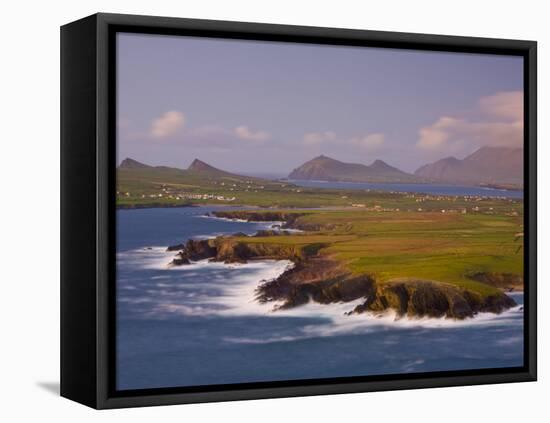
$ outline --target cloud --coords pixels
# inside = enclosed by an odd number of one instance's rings
[[[312,132],[304,134],[303,140],[306,145],[316,145],[327,142],[336,141],[336,134],[330,130],[325,132]]]
[[[270,135],[265,131],[258,131],[254,132],[247,126],[242,125],[237,127],[233,131],[235,136],[239,139],[247,141],[258,142],[264,142],[270,140]]]
[[[421,128],[419,132],[420,136],[420,139],[417,144],[420,147],[426,149],[438,149],[444,146],[452,136],[453,131],[458,132],[456,129],[463,125],[467,125],[466,121],[444,116],[440,118],[433,124],[429,126]]]
[[[168,111],[158,118],[154,119],[151,125],[150,134],[152,138],[160,139],[168,137],[176,134],[184,127],[185,123],[185,118],[184,114],[178,111]]]
[[[367,149],[369,150],[378,148],[384,144],[385,138],[384,134],[380,133],[374,133],[364,136],[360,136],[354,137],[349,140],[350,143],[355,145],[363,149]]]
[[[233,129],[229,129],[218,125],[205,125],[201,126],[187,128],[178,135],[177,142],[182,145],[190,147],[199,147],[207,149],[215,149],[216,151],[231,150],[244,147],[248,148],[261,145],[270,139],[270,135],[265,131],[253,131],[247,126],[239,126]]]
[[[335,132],[331,131],[327,131],[323,132],[311,132],[304,134],[303,141],[306,146],[335,145],[346,145],[359,148],[363,150],[373,150],[378,148],[383,145],[385,138],[384,134],[380,133],[375,133],[363,135],[357,135],[350,138],[346,138],[342,139],[337,136]]]
[[[510,91],[508,92],[499,92],[494,95],[481,98],[479,104],[481,111],[487,115],[499,119],[515,122],[523,120],[523,91]]]
[[[494,95],[481,98],[474,110],[473,118],[442,116],[432,124],[419,129],[419,139],[417,143],[417,147],[424,150],[457,154],[470,152],[474,149],[483,146],[498,146],[519,147],[523,145],[523,95],[521,91],[513,91],[509,92],[499,92]]]

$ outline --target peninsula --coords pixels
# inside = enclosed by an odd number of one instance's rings
[[[178,251],[171,265],[187,265],[194,261],[206,259],[228,263],[241,263],[263,259],[289,260],[295,265],[273,281],[264,281],[256,288],[257,300],[264,303],[275,303],[274,310],[296,307],[311,301],[323,304],[361,300],[360,305],[350,308],[349,313],[380,313],[392,310],[399,316],[418,317],[444,317],[458,319],[472,317],[481,312],[499,313],[517,304],[504,291],[523,290],[522,241],[518,234],[522,222],[514,215],[501,216],[497,219],[484,215],[467,215],[456,213],[427,212],[420,214],[401,212],[334,210],[282,210],[276,211],[236,210],[212,212],[215,217],[253,221],[285,221],[280,231],[261,231],[253,236],[237,234],[204,240],[189,240],[183,244],[169,247],[169,251]],[[286,232],[285,229],[299,229],[303,232]]]

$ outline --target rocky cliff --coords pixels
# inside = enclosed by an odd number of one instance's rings
[[[237,236],[224,236],[206,240],[190,240],[183,244],[168,247],[168,251],[178,251],[171,265],[185,265],[194,261],[206,259],[228,263],[245,263],[251,260],[265,259],[290,260],[295,265],[273,280],[262,283],[256,290],[256,299],[263,303],[274,302],[274,310],[296,307],[312,301],[323,304],[354,301],[360,299],[365,299],[363,303],[348,312],[353,314],[368,313],[383,313],[392,309],[398,316],[419,317],[444,317],[458,319],[471,317],[480,312],[499,313],[517,304],[501,291],[494,290],[490,295],[482,295],[472,290],[441,282],[413,279],[378,281],[375,275],[366,274],[360,275],[353,274],[335,259],[323,253],[324,244],[292,244],[278,243],[276,239],[259,242],[253,237]],[[263,234],[268,239],[276,235]]]

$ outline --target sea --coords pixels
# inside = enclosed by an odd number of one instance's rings
[[[406,193],[419,193],[446,196],[467,196],[490,197],[516,199],[523,199],[523,190],[513,190],[499,189],[487,187],[438,184],[388,183],[366,183],[344,182],[317,181],[309,180],[289,180],[290,183],[304,187],[334,189],[356,189],[372,191],[397,192]]]
[[[484,313],[467,320],[397,318],[390,314],[380,317],[372,315],[346,315],[357,302],[325,305],[311,303],[291,310],[273,311],[273,304],[259,304],[255,299],[255,289],[261,282],[275,278],[292,264],[287,261],[263,261],[244,264],[227,264],[202,261],[186,266],[172,267],[168,265],[176,253],[166,251],[167,246],[184,242],[191,238],[201,239],[239,232],[251,234],[275,224],[271,222],[253,223],[204,216],[219,207],[189,207],[185,208],[158,208],[117,211],[116,302],[116,384],[118,390],[196,386],[305,379],[378,375],[523,366],[523,294],[510,294],[519,305],[499,315]]]

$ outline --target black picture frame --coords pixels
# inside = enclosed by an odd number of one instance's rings
[[[535,41],[525,41],[342,29],[125,15],[99,13],[68,24],[61,28],[61,395],[96,409],[344,393],[531,381],[537,378],[537,297],[536,290],[537,222],[536,158],[537,114],[537,46]],[[524,58],[524,181],[525,220],[526,236],[524,252],[525,274],[524,367],[328,379],[204,386],[187,388],[167,388],[117,392],[114,388],[115,352],[115,265],[115,145],[116,79],[115,36],[116,32],[129,32],[338,45],[363,46],[453,52],[471,52],[520,56]]]

